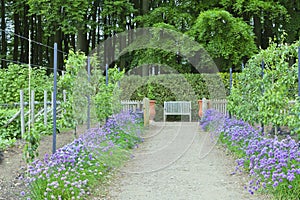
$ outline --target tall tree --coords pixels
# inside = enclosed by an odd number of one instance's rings
[[[300,38],[300,1],[296,0],[282,0],[278,1],[287,9],[288,14],[290,17],[290,19],[284,23],[280,24],[287,34],[287,42],[291,44],[292,43]]]
[[[269,43],[269,38],[275,38],[279,39],[282,32],[282,26],[289,18],[286,8],[277,1],[271,0],[232,0],[222,0],[221,3],[226,9],[236,17],[242,17],[244,21],[253,26],[256,39],[256,45],[264,49],[268,47]]]
[[[3,0],[1,0],[1,54],[0,58],[6,59],[7,51],[7,47],[6,30],[6,12],[5,7],[6,9],[5,1]],[[2,68],[6,68],[6,62],[5,60],[1,60],[1,64]]]
[[[209,11],[202,12],[199,16],[191,30],[189,32],[190,35],[194,37],[196,41],[203,45],[206,50],[215,61],[220,71],[227,71],[231,67],[238,67],[244,59],[248,58],[256,52],[256,49],[254,41],[254,35],[251,27],[239,18],[235,18],[228,12],[224,10],[207,10]],[[237,71],[240,68],[236,68]]]

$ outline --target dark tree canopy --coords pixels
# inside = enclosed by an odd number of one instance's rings
[[[220,70],[225,71],[230,67],[235,67],[237,71],[242,61],[246,61],[255,51],[252,40],[258,48],[266,49],[269,45],[269,38],[280,39],[283,33],[287,34],[286,41],[291,43],[300,38],[300,1],[248,0],[220,0],[205,1],[189,0],[70,0],[65,1],[57,0],[48,1],[44,0],[1,0],[0,6],[1,28],[0,56],[1,60],[1,68],[6,68],[8,63],[13,62],[29,63],[29,44],[26,38],[30,38],[34,41],[31,45],[31,64],[51,67],[53,60],[53,49],[45,46],[53,47],[54,42],[58,42],[58,47],[63,53],[59,52],[59,69],[64,70],[63,61],[70,49],[83,51],[86,55],[104,40],[116,34],[130,29],[153,26],[160,24],[165,24],[164,28],[171,27],[182,33],[188,33],[205,46],[218,63]],[[142,58],[144,52],[132,52],[114,62],[124,68],[129,68]],[[123,46],[130,42],[132,35],[128,35],[127,41],[114,41],[106,45],[108,49],[115,48],[119,45]],[[169,65],[175,64],[184,66],[184,60],[169,54]],[[224,18],[227,24],[218,22],[217,16]],[[115,55],[105,55],[109,62]],[[218,37],[213,37],[210,29],[214,30]]]

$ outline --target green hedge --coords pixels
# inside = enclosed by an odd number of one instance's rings
[[[28,66],[22,65],[10,64],[7,69],[0,69],[0,83],[1,87],[0,100],[0,104],[7,103],[15,103],[20,101],[20,90],[24,90],[24,94],[28,93],[29,79],[29,73]],[[46,73],[46,69],[42,68],[34,68],[31,72],[30,85],[31,89],[35,90],[35,101],[42,101],[44,96],[44,90],[50,90],[52,86],[52,82]],[[24,101],[28,101],[28,95],[24,95]]]
[[[193,102],[193,111],[194,115],[193,118],[196,119],[197,117],[198,106],[197,105],[197,100],[204,98],[225,98],[229,93],[229,73],[220,73],[218,74],[169,74],[144,77],[137,75],[126,76],[121,80],[120,85],[122,90],[121,99],[126,100],[130,99],[133,100],[141,100],[145,97],[156,100],[156,104],[159,118],[160,120],[162,116],[162,109],[164,101],[184,100]],[[233,78],[236,76],[234,73]]]

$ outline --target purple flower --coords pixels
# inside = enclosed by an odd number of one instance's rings
[[[241,171],[246,168],[252,178],[249,184],[249,191],[252,195],[254,190],[256,191],[261,187],[267,188],[268,187],[276,187],[282,184],[286,187],[290,188],[291,187],[284,183],[288,182],[299,181],[300,170],[299,168],[300,156],[299,141],[298,143],[289,136],[282,140],[280,140],[276,137],[273,138],[269,135],[262,134],[259,127],[254,128],[249,124],[241,120],[225,116],[213,110],[207,110],[200,124],[202,128],[211,132],[217,137],[221,136],[222,140],[226,142],[226,145],[233,147],[237,151],[241,158],[236,161],[237,165],[234,171]]]

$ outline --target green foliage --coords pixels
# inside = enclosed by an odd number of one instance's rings
[[[223,0],[219,3],[224,6],[224,8],[230,12],[235,16],[243,18],[244,21],[253,27],[255,35],[256,46],[260,48],[265,49],[270,45],[269,38],[275,38],[280,41],[282,33],[287,32],[290,36],[288,42],[291,43],[298,39],[299,35],[295,37],[295,32],[297,35],[297,29],[299,22],[296,15],[300,14],[296,11],[298,6],[295,4],[287,1],[261,0],[252,0],[248,1],[244,0]]]
[[[48,2],[44,0],[40,1],[41,0],[29,0],[27,2],[30,7],[30,14],[34,15],[38,15],[42,16],[45,23],[44,24],[45,31],[48,35],[48,36],[53,34],[59,29],[63,30],[64,33],[69,34],[73,34],[77,33],[77,30],[83,27],[83,25],[88,23],[85,16],[89,7],[89,2],[84,0],[80,0],[72,1],[72,3],[65,1],[64,2],[56,0],[54,1]],[[84,27],[87,28],[87,26]]]
[[[173,27],[172,29],[179,31],[185,31],[190,28],[191,25],[193,21],[193,16],[186,12],[182,12],[181,8],[178,6],[172,6],[168,5],[166,6],[162,6],[157,8],[150,12],[146,15],[136,17],[135,20],[137,22],[143,24],[144,27],[155,27],[155,24],[166,24],[170,25],[168,27],[164,26],[164,28],[168,28]]]
[[[221,73],[219,74],[171,74],[151,76],[147,78],[134,75],[129,76],[125,76],[120,85],[122,90],[121,97],[122,100],[126,100],[130,99],[135,100],[142,100],[145,96],[156,101],[156,106],[163,106],[164,101],[173,101],[175,100],[192,101],[192,107],[195,119],[196,119],[198,110],[197,100],[204,98],[226,98],[226,93],[230,93],[224,87],[224,85],[229,85],[229,80],[223,79],[229,77],[226,73]],[[157,118],[163,113],[157,113]],[[157,112],[160,112],[159,108]]]
[[[0,122],[1,132],[0,137],[7,139],[13,138],[18,139],[16,138],[20,138],[20,122],[19,117],[8,125],[6,127],[7,122],[20,110],[16,109],[0,109]]]
[[[7,69],[0,69],[0,82],[1,88],[0,99],[0,103],[16,103],[20,101],[20,90],[24,90],[24,94],[28,93],[29,83],[30,82],[30,86],[31,90],[35,90],[35,101],[42,101],[44,96],[44,90],[48,90],[51,88],[50,79],[46,74],[46,69],[42,68],[36,68],[29,70],[27,65],[22,65],[10,64]],[[29,95],[24,95],[24,101],[28,101]],[[30,79],[29,78],[29,72],[30,74]]]
[[[295,62],[297,53],[297,43],[290,45],[272,43],[268,49],[264,50],[249,60],[245,69],[237,78],[239,84],[234,87],[229,98],[229,109],[232,114],[253,124],[256,123],[262,123],[276,127],[281,126],[288,126],[294,132],[299,132],[299,111],[299,101],[296,101],[294,106],[288,104],[288,101],[295,100],[297,92],[297,66]],[[261,63],[263,59],[265,64],[264,76],[262,77]]]
[[[195,38],[206,50],[214,60],[221,71],[227,71],[229,66],[239,66],[243,59],[253,55],[256,51],[254,40],[254,35],[252,31],[250,26],[240,19],[232,16],[229,12],[222,10],[209,10],[204,12],[201,12],[195,23],[191,29],[188,34]]]
[[[68,101],[63,103],[61,106],[66,112],[63,113],[61,124],[65,125],[65,127],[75,127],[76,124],[81,124],[85,116],[81,116],[86,113],[82,111],[86,106],[86,94],[90,92],[90,88],[88,82],[87,72],[85,71],[86,61],[87,57],[82,53],[70,51],[68,57],[65,63],[66,67],[66,71],[64,75],[59,79],[58,86],[61,90],[67,90],[67,97]]]
[[[179,74],[150,76],[149,78],[142,77],[134,75],[129,76],[124,78],[121,82],[122,94],[120,99],[131,99],[142,100],[145,96],[156,100],[159,104],[165,101],[178,100],[188,100],[189,97],[195,93],[197,99],[208,98],[225,98],[224,94],[229,94],[229,76],[225,73],[220,73],[218,74]],[[236,77],[235,73],[232,77]]]
[[[100,80],[97,93],[94,97],[94,99],[96,110],[97,118],[99,121],[103,121],[114,113],[116,113],[120,111],[120,101],[119,103],[120,95],[120,89],[118,88],[118,84],[120,80],[123,76],[125,71],[124,70],[119,72],[118,68],[114,67],[116,68],[109,69],[108,72],[109,77],[108,78],[108,83],[106,86],[106,77],[103,76]]]
[[[118,33],[124,31],[128,22],[127,22],[126,18],[130,17],[131,14],[136,12],[132,3],[127,0],[117,0],[113,1],[109,0],[104,0],[103,3],[103,9],[101,12],[101,17],[106,18],[114,17],[114,22],[107,24],[103,24],[103,26],[105,30],[105,34],[110,35],[113,33]]]
[[[19,133],[20,127],[18,121],[17,121],[11,122],[13,123],[8,126],[5,126],[9,119],[10,119],[14,116],[13,115],[17,113],[17,109],[9,109],[11,110],[5,109],[0,109],[0,126],[1,130],[0,137],[0,150],[5,149],[15,143],[16,139],[20,137]]]
[[[109,82],[107,86],[105,85],[106,80],[101,69],[97,68],[98,65],[96,60],[92,56],[91,61],[91,65],[95,67],[91,70],[91,79],[89,83],[86,68],[86,60],[87,58],[84,54],[77,52],[76,53],[71,51],[66,62],[66,74],[60,79],[59,84],[60,88],[68,91],[67,96],[68,101],[61,106],[67,111],[63,113],[63,119],[61,122],[62,126],[73,127],[76,125],[86,122],[87,104],[88,104],[87,97],[90,96],[91,102],[92,111],[92,118],[97,118],[98,122],[103,120],[110,116],[119,109],[118,102],[119,95],[118,86],[118,81],[122,78],[124,71],[119,72],[117,68],[109,69]]]
[[[35,131],[34,129],[32,130],[27,131],[23,138],[26,142],[25,147],[24,145],[24,150],[23,152],[24,158],[28,163],[33,161],[35,157],[36,157],[39,155],[37,150],[40,142],[41,134],[40,135],[39,131]]]

